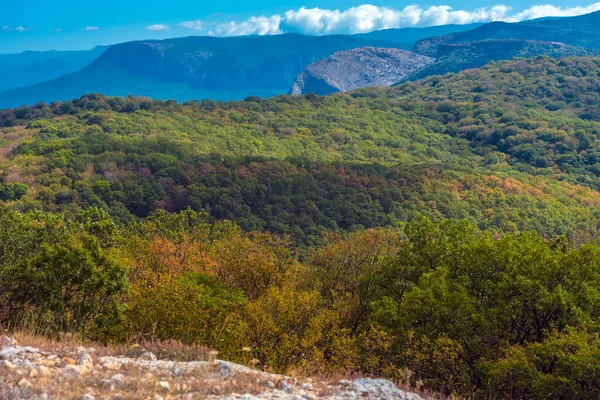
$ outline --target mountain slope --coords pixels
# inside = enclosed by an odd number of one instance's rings
[[[527,58],[542,55],[556,58],[585,55],[587,51],[583,49],[558,43],[540,42],[527,40],[507,39],[492,39],[466,43],[439,45],[437,52],[438,58],[432,63],[411,74],[407,79],[412,80],[422,79],[428,76],[439,75],[480,67],[492,61],[508,60],[518,57]]]
[[[321,95],[326,95],[331,93],[351,91],[361,87],[370,86],[390,86],[412,72],[421,68],[434,61],[432,58],[424,56],[408,51],[390,48],[380,48],[366,47],[336,53],[331,56],[310,65],[296,78],[290,90],[290,94],[314,93]]]
[[[158,41],[142,41],[125,43],[113,46],[87,67],[75,73],[50,81],[0,94],[0,107],[7,107],[44,101],[48,102],[73,98],[91,92],[98,92],[110,95],[144,95],[156,98],[169,98],[183,100],[207,97],[226,100],[243,98],[250,95],[273,95],[287,92],[292,81],[306,66],[337,51],[359,47],[370,42],[346,36],[328,36],[318,37],[290,34],[271,36],[221,38],[213,37],[191,37]]]
[[[580,47],[590,50],[600,51],[600,11],[590,14],[574,17],[536,20],[513,23],[495,22],[478,27],[472,30],[419,40],[414,47],[415,52],[435,57],[440,45],[456,44],[491,39],[523,39],[548,42],[560,42],[568,45]]]
[[[26,86],[34,84],[59,77],[66,74],[74,72],[86,66],[92,62],[106,50],[108,46],[99,46],[87,51],[53,51],[41,52],[29,51],[17,54],[0,54],[0,92],[15,88]]]

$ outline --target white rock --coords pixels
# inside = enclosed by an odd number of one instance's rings
[[[124,375],[120,374],[114,374],[110,379],[110,383],[117,385],[121,385],[125,382],[125,378]]]
[[[82,395],[82,400],[95,400],[95,397],[91,394],[88,393],[83,396]]]
[[[279,389],[284,392],[289,393],[291,393],[292,389],[291,385],[287,382],[284,380],[282,380],[279,384]]]
[[[161,389],[169,391],[171,387],[169,383],[170,382],[165,381],[160,381],[159,383],[158,381],[158,385]]]
[[[23,387],[28,387],[30,388],[34,386],[26,379],[24,378],[18,382],[18,386]]]
[[[39,349],[31,347],[22,347],[18,346],[14,347],[10,346],[4,346],[0,352],[0,360],[8,360],[12,361],[18,359],[34,359],[41,358],[42,354]]]
[[[301,385],[302,389],[307,390],[311,390],[313,389],[313,385],[310,383],[305,383]]]
[[[93,359],[89,354],[85,353],[79,357],[79,358],[77,362],[79,366],[80,365],[84,366],[87,368],[93,368],[94,364]]]
[[[9,369],[15,369],[16,367],[12,362],[7,360],[3,360],[0,364],[1,365]]]
[[[155,376],[151,373],[149,372],[143,375],[145,376],[141,379],[145,382],[153,382],[155,380]]]
[[[155,395],[154,396],[152,400],[163,400],[163,397],[157,394]]]
[[[151,352],[146,352],[142,354],[141,354],[139,358],[143,360],[152,361],[156,361],[157,359],[156,355]]]
[[[399,389],[395,384],[388,380],[382,379],[370,379],[363,378],[355,380],[352,384],[352,386],[359,396],[364,397],[386,399],[418,400],[424,400],[418,395],[413,393],[409,393]]]
[[[66,365],[62,370],[62,375],[66,377],[73,378],[75,378],[83,376],[87,374],[88,372],[87,368],[83,366],[79,365]]]

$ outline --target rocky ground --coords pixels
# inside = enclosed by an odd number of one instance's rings
[[[281,375],[271,374],[221,360],[199,361],[178,361],[158,359],[153,353],[141,348],[136,349],[135,356],[111,354],[104,349],[98,349],[81,347],[33,346],[21,345],[13,338],[5,337],[0,339],[0,399],[78,399],[87,400],[116,398],[125,399],[233,399],[247,400],[270,399],[294,400],[333,399],[347,400],[360,398],[422,400],[420,395],[403,391],[391,382],[383,379],[364,379],[331,381],[325,380],[297,379]]]

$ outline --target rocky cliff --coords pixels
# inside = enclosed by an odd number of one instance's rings
[[[331,93],[351,91],[361,87],[372,86],[390,86],[415,71],[433,62],[433,58],[394,48],[383,48],[365,47],[346,51],[341,51],[308,66],[295,80],[289,92],[291,94],[313,93],[321,95],[326,95]]]

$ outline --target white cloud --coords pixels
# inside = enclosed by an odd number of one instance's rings
[[[586,7],[571,7],[563,8],[550,5],[542,5],[534,6],[520,13],[518,13],[506,19],[509,22],[517,22],[523,20],[540,18],[549,16],[560,17],[565,17],[581,15],[597,11],[600,11],[600,2]]]
[[[86,31],[96,31],[100,29],[98,26],[87,26],[83,29]]]
[[[239,23],[234,21],[227,23],[222,23],[218,24],[215,30],[209,31],[209,34],[215,36],[230,36],[253,35],[270,35],[283,33],[280,27],[283,18],[279,15],[274,15],[270,17],[264,16],[254,16],[245,21]]]
[[[179,24],[179,26],[183,27],[188,29],[197,30],[199,31],[204,29],[204,25],[202,21],[198,20],[193,20],[195,21],[186,21]]]
[[[360,33],[383,29],[407,27],[419,27],[452,24],[483,23],[494,21],[516,22],[529,19],[554,16],[576,16],[600,10],[600,1],[585,7],[558,7],[550,5],[541,5],[533,6],[521,12],[513,13],[511,7],[502,4],[489,7],[470,10],[455,10],[446,4],[424,8],[418,5],[409,5],[402,9],[396,9],[366,4],[344,10],[332,10],[316,8],[303,8],[269,16],[254,16],[242,22],[234,21],[216,24],[216,28],[209,31],[209,35],[220,36],[257,35],[279,34],[285,32],[296,32],[314,35]],[[203,30],[204,24],[199,21],[188,21],[179,25],[190,29]]]
[[[170,29],[169,25],[161,24],[154,24],[146,27],[146,29],[150,30],[151,31],[169,31]]]

